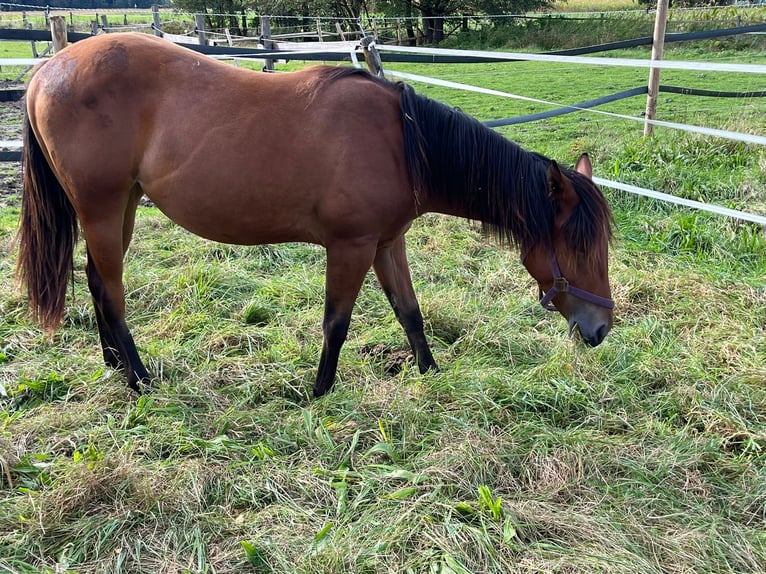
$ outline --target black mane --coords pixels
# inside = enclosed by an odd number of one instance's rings
[[[460,111],[417,94],[408,85],[402,85],[401,105],[406,155],[416,193],[442,198],[450,207],[464,211],[468,218],[482,222],[485,231],[524,250],[539,244],[552,246],[556,205],[549,192],[548,171],[552,160],[536,153],[529,152]],[[574,250],[591,254],[593,246],[606,235],[610,239],[611,215],[603,195],[590,179],[572,170],[560,169],[572,181],[581,201],[564,228],[565,242]]]

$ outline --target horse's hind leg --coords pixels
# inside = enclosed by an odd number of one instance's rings
[[[107,366],[116,369],[122,366],[117,343],[111,331],[108,327],[102,308],[106,306],[105,302],[107,297],[103,284],[88,249],[87,251],[86,272],[89,290],[91,292],[104,361]]]
[[[92,295],[104,360],[107,365],[114,368],[122,368],[127,376],[128,384],[132,390],[141,391],[140,385],[149,385],[150,377],[139,356],[132,337],[125,322],[125,312],[124,293],[122,283],[123,258],[132,237],[136,206],[140,197],[140,190],[133,189],[126,210],[121,214],[122,226],[116,220],[113,226],[101,221],[96,225],[83,224],[87,246],[87,258],[86,271],[89,289]]]
[[[346,339],[353,307],[366,274],[372,262],[375,250],[375,243],[363,241],[359,243],[350,242],[335,246],[328,245],[327,252],[326,291],[323,323],[323,346],[313,391],[315,398],[324,395],[331,387],[334,381],[341,348]]]
[[[379,248],[374,261],[373,267],[379,282],[385,293],[393,309],[397,319],[404,329],[421,373],[431,369],[438,369],[425,337],[423,319],[412,284],[406,253],[404,235],[401,235],[392,242]]]

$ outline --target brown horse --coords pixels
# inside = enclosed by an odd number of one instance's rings
[[[18,277],[25,284],[34,314],[47,330],[60,326],[80,223],[87,247],[86,273],[106,364],[124,370],[130,387],[139,391],[152,380],[138,354],[124,317],[123,258],[133,235],[136,206],[145,193],[164,214],[193,233],[215,241],[245,245],[297,241],[321,244],[327,252],[324,341],[313,393],[319,397],[331,388],[359,288],[371,265],[407,336],[421,372],[437,367],[424,335],[423,321],[413,289],[406,257],[404,235],[416,217],[430,211],[482,221],[489,231],[520,248],[526,268],[539,284],[543,305],[557,309],[588,345],[598,345],[613,325],[607,262],[612,219],[606,201],[591,179],[591,163],[584,155],[573,170],[561,168],[553,161],[525,150],[460,112],[416,94],[409,86],[390,83],[353,68],[315,67],[289,74],[266,74],[238,69],[145,34],[112,34],[81,41],[60,52],[37,70],[27,89],[24,135],[24,187],[19,239]]]

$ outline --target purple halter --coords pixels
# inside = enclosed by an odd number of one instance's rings
[[[583,300],[608,309],[613,309],[615,304],[612,299],[599,296],[571,285],[567,279],[562,276],[555,254],[552,250],[549,253],[549,261],[554,280],[553,285],[546,294],[540,286],[539,291],[539,299],[540,303],[546,310],[553,311],[557,310],[551,300],[560,293],[567,293]],[[522,257],[522,263],[526,258],[526,252]]]

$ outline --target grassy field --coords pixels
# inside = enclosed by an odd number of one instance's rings
[[[607,190],[618,225],[610,272],[617,306],[615,328],[600,348],[585,350],[566,336],[564,320],[538,307],[535,286],[512,252],[495,246],[467,222],[428,214],[408,234],[413,275],[440,372],[420,375],[409,359],[405,339],[371,274],[359,297],[334,392],[318,401],[309,398],[321,343],[324,252],[308,245],[234,247],[205,242],[177,228],[152,208],[142,208],[127,261],[126,284],[130,323],[140,351],[159,380],[153,394],[139,398],[127,391],[122,377],[103,366],[80,254],[64,327],[49,339],[28,318],[24,296],[12,287],[17,207],[0,208],[0,571],[15,573],[289,573],[757,573],[766,571],[766,239],[762,228]],[[592,154],[597,175],[766,214],[766,155],[762,148],[659,130],[649,140],[641,136],[642,124],[598,115],[575,114],[500,130],[523,145],[570,164],[583,150]],[[570,104],[645,83],[645,70],[525,63],[472,66],[408,66],[406,70]],[[659,118],[763,134],[766,101],[661,96]],[[421,92],[451,103],[484,120],[543,110],[541,105],[417,86]],[[709,89],[754,90],[766,88],[758,76],[667,72],[662,82]],[[671,52],[668,57],[765,62],[764,54],[710,44],[701,49]],[[646,102],[637,97],[603,109],[638,116]]]

